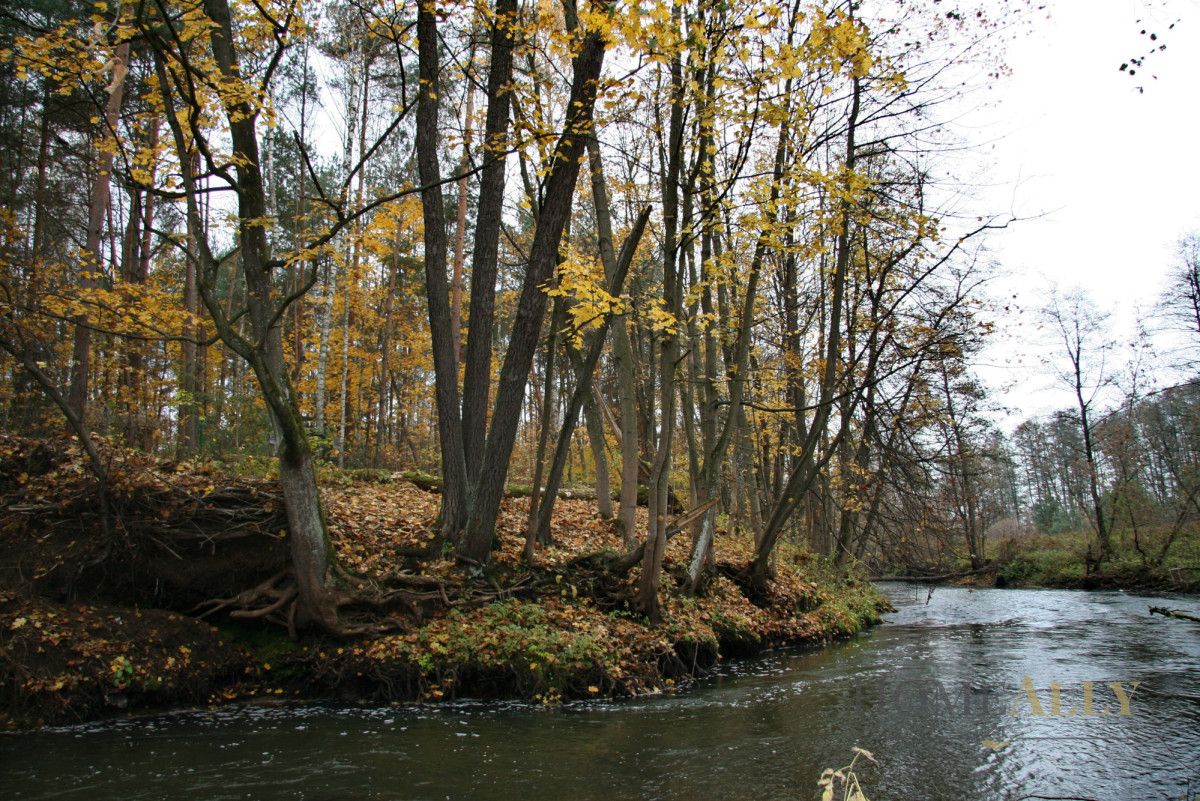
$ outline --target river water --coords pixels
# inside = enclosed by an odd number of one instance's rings
[[[302,799],[332,801],[367,799],[474,799],[528,801],[645,799],[759,801],[815,799],[821,769],[846,765],[856,745],[874,753],[877,766],[860,760],[855,769],[871,801],[922,801],[1067,797],[1118,801],[1200,797],[1200,624],[1148,615],[1150,604],[1200,614],[1200,598],[1146,598],[1115,592],[965,589],[883,584],[898,611],[870,632],[818,652],[779,654],[723,666],[719,673],[679,696],[548,709],[527,706],[465,703],[449,706],[246,708],[139,719],[0,737],[0,799],[190,799]]]

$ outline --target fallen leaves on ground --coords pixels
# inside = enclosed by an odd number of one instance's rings
[[[632,597],[637,570],[620,579],[574,563],[581,555],[625,551],[617,524],[599,517],[594,501],[561,499],[555,504],[551,546],[539,550],[534,568],[521,563],[529,505],[528,497],[505,498],[496,524],[497,546],[483,577],[462,572],[448,548],[431,549],[441,496],[394,473],[342,471],[325,475],[320,490],[338,562],[357,574],[384,584],[400,572],[459,590],[473,583],[496,590],[436,597],[413,607],[414,618],[403,632],[354,640],[311,639],[285,645],[282,630],[221,622],[224,640],[209,625],[174,613],[91,606],[57,606],[49,601],[0,594],[0,655],[11,678],[2,685],[4,708],[59,719],[109,714],[123,705],[177,704],[209,695],[215,702],[257,695],[319,696],[332,693],[390,700],[517,696],[552,704],[570,698],[615,697],[672,691],[725,655],[754,653],[766,647],[823,640],[855,632],[878,617],[880,599],[869,584],[835,574],[802,549],[782,544],[775,577],[765,598],[749,601],[737,579],[752,553],[751,539],[719,529],[715,544],[717,569],[700,596],[688,596],[679,589],[691,543],[685,532],[669,543],[664,564],[662,624],[652,627],[618,599]],[[0,530],[0,555],[9,561],[3,575],[65,574],[106,547],[87,524],[89,478],[79,450],[0,438],[0,502],[17,511]],[[277,538],[282,517],[277,485],[268,477],[245,477],[208,465],[162,461],[107,446],[115,506],[129,514],[141,539],[128,547],[154,547],[155,533],[204,525],[244,526],[261,537]],[[638,510],[639,529],[646,526],[645,508]]]

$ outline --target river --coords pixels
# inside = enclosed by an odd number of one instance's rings
[[[755,801],[807,801],[818,797],[816,782],[823,768],[844,766],[856,745],[874,753],[878,765],[861,759],[855,769],[871,801],[953,801],[1061,797],[1122,801],[1200,797],[1200,624],[1148,615],[1150,604],[1200,614],[1200,598],[1141,597],[1118,592],[968,589],[881,584],[898,609],[878,628],[820,651],[781,653],[724,665],[717,674],[678,696],[547,709],[517,704],[461,703],[447,706],[345,707],[247,707],[118,721],[0,737],[0,799],[189,799],[304,799],[315,801],[390,799],[529,801],[645,799]]]

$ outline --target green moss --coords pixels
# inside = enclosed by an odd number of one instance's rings
[[[277,626],[228,619],[218,623],[217,627],[222,639],[232,644],[241,646],[252,655],[252,661],[261,671],[268,672],[272,682],[285,682],[291,680],[305,680],[308,668],[303,665],[301,658],[303,650],[299,644],[290,638],[285,630]]]
[[[394,481],[394,471],[374,468],[340,468],[331,464],[324,463],[319,466],[318,473],[318,479],[322,486],[348,486],[358,483],[367,483],[388,484]]]
[[[718,609],[710,613],[707,618],[720,645],[722,652],[728,655],[750,653],[759,649],[762,644],[762,639],[755,622],[748,617],[737,613],[729,613]]]
[[[456,692],[459,686],[469,686],[474,694],[504,696],[517,696],[553,702],[566,697],[586,697],[614,684],[620,673],[627,646],[603,624],[603,616],[594,612],[583,614],[573,608],[547,608],[537,603],[509,599],[467,612],[456,610],[411,635],[376,641],[365,654],[383,674],[407,674],[416,684],[421,696],[439,698]]]
[[[835,636],[849,636],[855,634],[880,621],[880,611],[887,608],[887,601],[869,582],[845,582],[826,596],[826,600],[816,611],[816,615],[826,633]]]

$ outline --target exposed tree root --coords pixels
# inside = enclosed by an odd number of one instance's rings
[[[237,620],[261,620],[284,626],[294,638],[301,622],[313,623],[326,634],[342,637],[361,637],[409,630],[439,610],[479,606],[517,597],[534,595],[554,581],[550,576],[530,573],[506,587],[491,579],[455,580],[434,576],[397,572],[381,581],[372,580],[337,565],[330,571],[340,586],[331,587],[326,598],[327,608],[316,614],[304,609],[297,585],[289,569],[278,572],[263,582],[230,596],[208,599],[188,611],[199,618],[207,618],[220,613]]]

